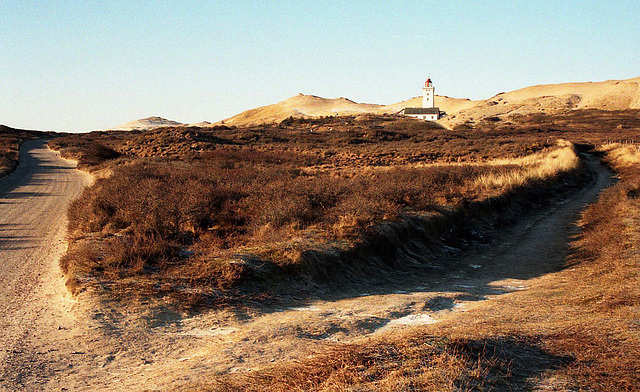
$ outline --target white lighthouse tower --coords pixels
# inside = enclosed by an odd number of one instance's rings
[[[423,89],[423,102],[422,107],[425,108],[434,108],[435,106],[434,100],[435,94],[435,89],[432,82],[430,78],[428,78],[425,83]]]
[[[399,115],[430,121],[438,121],[444,113],[440,111],[438,107],[435,107],[435,89],[430,78],[428,78],[424,84],[423,91],[422,107],[407,107],[398,112]]]

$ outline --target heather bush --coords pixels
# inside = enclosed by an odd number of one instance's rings
[[[116,166],[111,177],[97,180],[69,209],[70,231],[76,238],[93,233],[108,236],[100,248],[101,268],[113,268],[124,274],[141,272],[150,266],[161,267],[174,263],[191,262],[180,257],[180,249],[192,247],[202,254],[215,255],[226,250],[249,245],[258,247],[293,241],[303,237],[310,243],[327,243],[359,240],[372,227],[388,220],[394,220],[404,215],[418,215],[433,212],[446,205],[454,207],[461,201],[481,197],[473,185],[477,178],[499,176],[513,169],[509,166],[489,165],[465,165],[426,167],[397,167],[380,170],[373,169],[347,175],[331,172],[307,173],[286,162],[273,164],[273,155],[256,153],[250,158],[245,155],[211,154],[207,158],[187,162],[179,160],[142,161]],[[290,263],[295,254],[286,257],[274,256],[276,262]]]
[[[365,247],[379,235],[379,228],[450,212],[534,181],[545,181],[538,174],[573,170],[575,163],[550,166],[552,172],[538,170],[553,153],[564,149],[555,145],[555,140],[511,131],[461,132],[445,130],[431,123],[373,116],[365,118],[292,119],[278,125],[246,128],[168,128],[145,132],[106,132],[67,136],[50,143],[64,151],[78,149],[81,162],[101,162],[87,168],[108,168],[108,176],[100,176],[69,209],[69,225],[72,245],[62,267],[72,275],[106,277],[156,276],[159,280],[186,279],[191,286],[207,284],[211,287],[229,287],[255,273],[245,260],[254,260],[281,268],[281,273],[295,273],[288,267],[305,264],[305,255],[341,252]],[[521,181],[506,181],[517,171]],[[568,154],[575,157],[573,150],[567,147]]]

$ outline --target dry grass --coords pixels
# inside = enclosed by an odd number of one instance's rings
[[[493,160],[493,164],[511,165],[515,167],[511,170],[499,173],[489,173],[479,176],[475,181],[475,187],[482,190],[485,193],[497,189],[502,192],[524,186],[533,182],[537,182],[552,178],[560,173],[568,172],[578,167],[580,163],[574,147],[570,142],[561,139],[557,142],[561,148],[545,153],[537,153],[527,156],[519,158]]]
[[[515,126],[525,132],[543,134],[550,134],[567,139],[575,143],[584,143],[597,145],[611,141],[625,141],[632,140],[639,141],[640,121],[640,110],[608,111],[592,109],[588,110],[576,110],[557,115],[550,115],[538,114],[536,119],[527,117],[520,119],[520,124]]]
[[[424,121],[401,120],[391,117],[371,117],[364,120],[347,117],[286,121],[279,125],[244,128],[215,127],[211,128],[163,128],[150,131],[110,132],[95,132],[65,136],[51,142],[52,148],[61,149],[63,153],[69,148],[82,148],[94,144],[99,144],[114,150],[127,159],[163,157],[174,159],[204,158],[213,153],[229,152],[249,155],[247,151],[256,150],[282,157],[287,161],[295,160],[298,167],[330,170],[359,169],[371,167],[411,166],[438,163],[461,163],[484,162],[491,159],[522,157],[555,145],[555,136],[539,135],[508,129],[483,132],[472,131],[454,132]]]
[[[369,269],[402,268],[401,248],[411,242],[424,249],[425,261],[435,256],[442,241],[461,241],[474,230],[474,221],[496,220],[496,208],[509,215],[505,207],[521,193],[530,193],[531,199],[548,197],[554,193],[552,184],[573,178],[580,168],[576,153],[568,142],[508,132],[447,132],[428,123],[383,117],[370,117],[358,120],[349,117],[307,120],[291,119],[279,125],[241,129],[221,127],[215,129],[169,128],[143,133],[104,132],[69,136],[52,141],[51,145],[80,160],[85,169],[108,168],[112,175],[98,180],[69,208],[71,247],[61,264],[74,291],[96,281],[116,292],[181,295],[188,292],[190,300],[216,302],[248,288],[257,296],[273,289],[273,282],[285,279],[330,280]]]
[[[573,245],[575,249],[566,270],[538,278],[528,284],[529,289],[496,299],[445,321],[385,339],[377,338],[364,343],[330,348],[314,357],[295,363],[285,363],[247,374],[220,377],[199,389],[207,391],[283,391],[287,390],[332,391],[357,390],[387,391],[396,390],[454,391],[467,390],[515,391],[536,390],[615,391],[637,391],[640,385],[640,248],[640,203],[638,197],[640,186],[640,151],[617,143],[600,148],[606,160],[621,176],[619,183],[603,193],[598,201],[587,209],[581,221],[582,233]]]
[[[412,335],[397,339],[384,340],[368,345],[350,345],[334,346],[317,356],[286,367],[277,367],[264,370],[255,374],[239,374],[232,377],[222,378],[207,386],[189,387],[188,390],[201,391],[348,391],[455,391],[490,390],[498,385],[506,385],[514,378],[513,371],[523,371],[522,365],[509,360],[508,354],[512,354],[518,343],[507,340],[488,340],[482,341],[450,340],[427,335]],[[526,354],[521,348],[519,354]]]

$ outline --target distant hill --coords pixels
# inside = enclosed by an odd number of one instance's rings
[[[475,121],[488,117],[497,117],[503,119],[507,119],[522,115],[526,115],[538,113],[557,114],[571,110],[584,109],[618,110],[633,109],[640,109],[640,77],[626,80],[612,80],[600,82],[569,83],[532,86],[510,92],[498,94],[486,100],[472,101],[473,105],[454,111],[448,111],[448,116],[441,120],[443,124],[449,126],[468,121]]]
[[[109,130],[141,130],[158,128],[159,127],[184,125],[185,124],[176,121],[170,120],[161,117],[154,116],[145,118],[125,123],[115,127],[109,128]]]
[[[343,97],[334,99],[302,94],[297,95],[278,103],[248,110],[230,118],[224,120],[224,124],[238,126],[255,124],[279,122],[291,116],[296,117],[313,117],[343,115],[355,115],[367,113],[384,114],[391,114],[396,113],[406,106],[421,106],[423,97],[417,97],[391,105],[383,105],[364,103],[358,103]],[[459,99],[437,96],[436,103],[444,110],[455,110],[469,106],[473,101],[466,99]]]
[[[448,127],[467,121],[475,121],[487,117],[496,117],[504,119],[514,116],[541,113],[555,114],[570,110],[593,108],[607,110],[640,109],[640,77],[631,79],[596,82],[570,83],[533,86],[506,93],[501,93],[484,100],[473,100],[436,96],[434,104],[448,115],[439,121]],[[422,97],[416,97],[390,105],[381,105],[355,102],[345,98],[328,99],[316,96],[299,94],[281,102],[249,110],[224,120],[224,124],[237,126],[278,122],[288,117],[313,117],[339,115],[354,115],[366,113],[383,114],[396,113],[405,107],[419,107],[422,103]]]
[[[291,116],[296,117],[314,117],[340,115],[351,115],[365,113],[376,113],[382,111],[383,105],[365,104],[357,103],[345,98],[328,99],[312,95],[300,94],[278,103],[253,109],[248,110],[225,120],[224,123],[228,125],[243,125],[278,122],[283,120]]]
[[[505,120],[513,119],[519,116],[539,113],[556,114],[577,109],[594,109],[611,110],[640,109],[640,77],[631,79],[596,82],[588,82],[539,85],[499,94],[485,100],[473,100],[436,95],[434,104],[447,114],[439,122],[445,126],[450,127],[469,121],[473,122],[490,117]],[[279,122],[289,117],[311,118],[325,116],[370,114],[394,114],[406,107],[419,107],[423,104],[421,96],[388,105],[355,102],[346,98],[325,98],[312,95],[299,94],[281,102],[248,110],[222,121],[227,125],[243,126]],[[141,130],[169,126],[180,126],[185,124],[160,117],[149,117],[110,128],[110,130]],[[223,122],[214,123],[204,122],[189,125],[206,127],[218,125]]]

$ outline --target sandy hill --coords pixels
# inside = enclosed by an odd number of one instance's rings
[[[640,77],[626,80],[612,80],[600,82],[569,83],[532,86],[506,93],[501,93],[485,100],[473,101],[473,105],[455,110],[447,111],[448,116],[441,120],[445,125],[453,125],[467,121],[475,121],[488,117],[498,117],[502,119],[508,119],[520,115],[539,113],[555,114],[577,109],[592,109],[613,110],[640,109]]]
[[[558,113],[569,110],[595,108],[607,110],[616,110],[640,108],[640,77],[632,79],[595,82],[555,84],[533,86],[506,93],[501,93],[484,100],[474,100],[453,98],[444,96],[436,96],[435,104],[448,115],[440,120],[446,127],[467,121],[475,121],[487,117],[497,117],[506,119],[511,116],[524,115],[535,113]],[[396,113],[404,107],[421,107],[421,97],[415,97],[408,100],[389,105],[383,105],[358,103],[345,98],[328,99],[311,95],[300,94],[281,102],[245,111],[223,121],[229,125],[245,125],[278,122],[290,116],[299,117],[312,117],[336,115],[349,115],[366,113],[385,114]]]
[[[141,130],[150,129],[167,126],[174,126],[183,125],[182,123],[171,120],[166,119],[161,117],[155,116],[132,121],[115,127],[109,128],[109,130]]]
[[[309,95],[299,94],[281,102],[245,111],[223,121],[228,125],[244,125],[279,122],[291,116],[296,117],[313,117],[343,115],[354,115],[366,113],[385,114],[393,114],[408,106],[421,106],[423,97],[415,97],[408,100],[389,105],[358,103],[343,97],[332,99]],[[473,105],[473,101],[440,96],[436,96],[436,103],[443,110],[459,110]]]
[[[299,94],[295,96],[278,103],[248,110],[225,120],[224,123],[230,125],[243,125],[278,122],[291,116],[296,117],[314,117],[340,115],[349,115],[365,113],[379,113],[382,107],[381,105],[367,104],[357,103],[348,99],[344,98],[329,99],[311,95]]]

